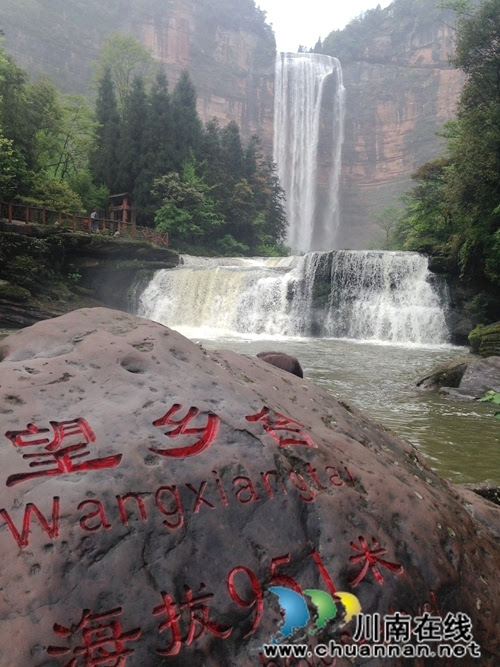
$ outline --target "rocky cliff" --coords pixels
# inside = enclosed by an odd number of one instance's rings
[[[436,0],[397,0],[387,8],[372,10],[350,24],[345,30],[331,33],[324,43],[324,51],[339,58],[342,62],[346,92],[346,119],[341,192],[342,214],[341,247],[364,248],[379,234],[373,217],[411,187],[411,175],[418,166],[439,154],[443,142],[435,134],[447,119],[454,115],[463,83],[463,74],[450,64],[454,34],[452,12],[438,10]]]
[[[9,0],[0,0],[0,27],[5,33],[7,51],[14,56],[17,62],[34,74],[49,74],[65,92],[90,92],[93,62],[97,59],[100,46],[107,35],[115,31],[133,34],[152,50],[155,57],[165,64],[170,85],[175,84],[184,68],[188,69],[197,88],[200,115],[205,122],[216,116],[223,125],[233,119],[237,122],[245,138],[257,132],[263,137],[265,149],[272,150],[273,90],[275,43],[272,29],[265,22],[265,16],[251,0],[111,0],[105,2],[72,0],[52,0],[49,8],[44,0],[24,0],[14,3]]]

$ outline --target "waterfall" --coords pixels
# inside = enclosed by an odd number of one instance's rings
[[[287,244],[296,252],[308,252],[312,250],[329,250],[334,249],[339,221],[339,188],[341,169],[341,155],[344,127],[344,107],[345,93],[340,62],[335,58],[321,54],[291,53],[282,53],[277,55],[275,79],[274,156],[278,169],[278,174],[286,195],[288,227]]]
[[[278,336],[316,336],[410,344],[443,344],[448,338],[443,301],[433,276],[429,271],[427,258],[416,253],[373,251],[311,252],[301,257],[236,259],[183,257],[183,265],[176,269],[158,271],[139,297],[139,314],[196,337],[209,337],[213,335]]]

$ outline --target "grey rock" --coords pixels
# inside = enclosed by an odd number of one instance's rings
[[[500,357],[494,356],[483,359],[472,356],[442,365],[417,381],[415,386],[425,390],[437,390],[441,393],[450,397],[474,400],[484,395],[489,390],[500,392]]]

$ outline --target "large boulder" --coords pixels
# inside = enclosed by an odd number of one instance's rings
[[[426,611],[449,631],[452,645],[460,634],[450,614],[466,614],[483,658],[465,657],[459,664],[499,665],[498,633],[500,548],[498,543],[500,509],[471,491],[459,489],[435,474],[411,445],[317,387],[259,360],[227,352],[210,353],[161,325],[117,311],[99,308],[76,311],[18,332],[0,343],[0,395],[2,492],[0,506],[1,609],[0,664],[12,667],[97,665],[126,667],[292,665],[296,662],[267,661],[262,654],[263,644],[295,633],[313,645],[328,640],[350,642],[355,629],[356,598],[365,614],[404,612],[416,628],[415,617]],[[302,620],[290,614],[289,597],[302,605]],[[391,659],[390,665],[408,665],[408,659]],[[330,594],[327,614],[319,601]],[[309,665],[334,664],[311,657]],[[454,658],[441,663],[431,659],[426,664],[457,664]],[[386,663],[377,659],[362,663],[377,666]],[[353,664],[341,658],[335,665]]]
[[[464,358],[443,364],[421,378],[416,383],[417,387],[424,390],[437,390],[458,398],[471,399],[481,398],[489,389],[500,393],[500,356],[493,356],[482,360],[472,356]]]

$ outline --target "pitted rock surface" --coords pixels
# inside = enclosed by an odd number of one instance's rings
[[[364,613],[403,611],[414,616],[428,609],[432,614],[465,613],[471,617],[474,637],[483,654],[480,662],[465,658],[460,664],[499,665],[498,638],[500,549],[498,543],[500,509],[470,491],[461,490],[434,474],[413,446],[313,385],[259,360],[226,352],[209,353],[162,325],[116,311],[97,308],[77,311],[18,332],[0,343],[0,421],[1,425],[0,580],[0,664],[11,667],[117,664],[129,667],[278,665],[260,656],[262,644],[279,635],[282,621],[273,586],[348,592],[357,596]],[[318,634],[297,633],[312,643],[352,635],[355,625],[339,602],[338,615]],[[390,665],[409,664],[407,660],[390,660]],[[381,660],[355,664],[384,665]],[[457,664],[452,660],[425,664]]]

